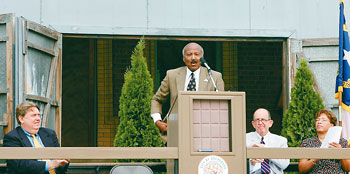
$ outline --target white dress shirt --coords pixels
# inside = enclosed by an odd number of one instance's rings
[[[264,141],[265,145],[264,147],[277,147],[286,148],[288,147],[287,143],[287,139],[284,137],[268,132],[264,137]],[[287,168],[290,163],[290,159],[270,159],[269,163],[271,171],[272,174],[283,174],[283,170]],[[252,147],[253,144],[260,144],[261,139],[262,137],[256,132],[251,132],[246,134],[246,147]],[[261,163],[256,163],[255,165],[251,165],[249,162],[250,166],[250,174],[260,174],[261,172]]]
[[[186,78],[184,87],[184,91],[187,91],[187,87],[189,82],[191,78],[191,74],[192,72],[187,66]],[[200,72],[200,68],[197,69],[197,70],[193,72],[194,74],[195,79],[196,83],[196,91],[198,91],[199,83]],[[155,123],[159,120],[161,120],[161,114],[159,113],[153,113],[155,114],[151,114],[151,116],[153,119],[154,123]]]
[[[191,75],[192,71],[187,68],[186,79],[184,89],[184,91],[187,91],[188,84],[191,78]],[[194,74],[195,79],[196,83],[196,91],[198,91],[199,82],[200,72],[200,68],[193,72]]]

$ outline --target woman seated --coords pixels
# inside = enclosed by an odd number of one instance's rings
[[[318,173],[345,173],[350,170],[350,160],[346,159],[340,159],[342,160],[336,159],[300,159],[299,165],[299,171],[302,173],[311,173],[309,174]],[[316,126],[317,136],[303,140],[301,147],[315,147],[319,148],[321,145],[327,133],[329,128],[337,125],[337,119],[335,115],[330,111],[322,109],[317,112],[315,117],[316,119]],[[329,148],[348,148],[347,141],[342,137],[339,142],[335,142],[329,143]]]

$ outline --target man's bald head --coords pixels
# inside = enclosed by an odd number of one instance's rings
[[[273,125],[273,120],[271,120],[271,116],[269,111],[268,110],[263,108],[260,108],[256,110],[253,115],[253,119],[252,124],[258,134],[262,137],[263,137],[269,132],[269,128]]]
[[[191,42],[184,47],[183,52],[183,60],[186,65],[190,71],[191,70],[193,72],[200,68],[201,64],[200,58],[203,57],[204,51],[203,53],[203,49],[199,44],[192,42]]]

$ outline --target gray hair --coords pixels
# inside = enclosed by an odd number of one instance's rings
[[[200,47],[202,52],[202,56],[204,56],[204,49],[202,48],[203,47],[198,44]],[[188,44],[185,44],[187,45],[183,48],[182,53],[183,57],[184,56],[184,52],[186,47],[187,47]],[[192,43],[194,43],[193,41]],[[197,43],[196,42],[196,44],[197,44]]]

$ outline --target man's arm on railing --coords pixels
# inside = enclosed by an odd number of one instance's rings
[[[45,171],[45,166],[46,162],[45,161],[31,160],[25,160],[18,159],[14,160],[7,160],[7,166],[15,171],[15,173],[38,173],[38,174],[46,172]],[[17,137],[13,136],[6,135],[4,138],[4,147],[21,147],[22,149],[21,141],[19,141]]]

